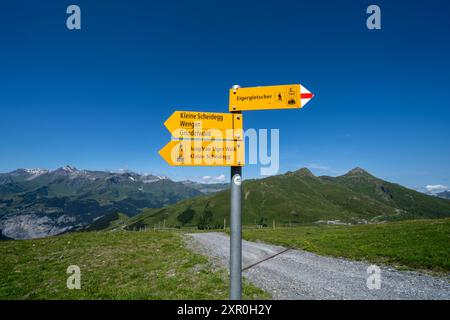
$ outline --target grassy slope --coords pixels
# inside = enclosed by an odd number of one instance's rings
[[[164,232],[83,232],[42,239],[21,241],[8,241],[0,243],[1,260],[0,267],[0,299],[219,299],[228,297],[228,278],[223,270],[213,272],[205,257],[193,253],[186,249],[180,235]],[[78,265],[81,270],[81,290],[67,290],[66,285],[67,277],[66,270],[69,265]],[[268,298],[267,294],[257,288],[244,284],[244,298]]]
[[[326,177],[316,177],[306,170],[302,170],[258,180],[248,180],[243,183],[243,224],[255,224],[263,219],[263,223],[270,225],[273,218],[279,223],[309,223],[319,220],[333,220],[338,219],[351,222],[356,222],[362,219],[373,220],[392,220],[426,218],[437,218],[450,216],[450,201],[425,195],[409,189],[376,178],[366,173],[350,174],[336,178]],[[229,189],[215,194],[188,199],[162,209],[153,209],[147,210],[129,221],[130,229],[156,225],[162,220],[166,220],[166,226],[175,226],[181,224],[176,218],[187,208],[192,208],[196,213],[192,220],[188,222],[185,226],[195,226],[206,206],[213,212],[214,224],[221,225],[225,217],[228,221],[229,213]]]
[[[118,211],[125,213],[131,216],[137,214],[144,208],[158,208],[168,204],[172,204],[184,199],[202,195],[200,191],[184,184],[166,179],[150,183],[129,179],[126,175],[108,177],[109,173],[101,173],[104,177],[93,180],[82,177],[70,178],[66,176],[55,177],[51,174],[45,174],[29,181],[20,177],[3,179],[10,182],[6,184],[0,184],[0,213],[13,213],[24,208],[29,212],[38,213],[58,209],[68,214],[76,216],[85,222],[91,222],[91,218]]]
[[[410,216],[417,218],[441,218],[449,216],[450,206],[450,201],[427,195],[404,187],[398,184],[387,182],[377,178],[365,172],[364,174],[348,174],[334,178],[329,178],[334,181],[350,189],[355,192],[367,195],[388,206],[394,207],[399,209],[397,214],[391,216],[390,219],[399,219]]]
[[[365,260],[377,263],[384,263],[400,267],[435,271],[440,272],[450,272],[450,218],[442,219],[393,222],[384,224],[347,226],[305,226],[292,228],[270,229],[252,229],[244,230],[243,235],[245,239],[254,241],[258,240],[283,246],[303,249],[320,254],[342,257],[359,260]]]
[[[375,216],[385,213],[395,213],[394,209],[363,195],[355,195],[352,191],[333,182],[324,181],[317,177],[312,177],[297,173],[291,173],[286,175],[276,176],[260,180],[250,180],[245,182],[243,186],[243,224],[254,224],[263,218],[265,223],[271,223],[272,219],[276,219],[280,223],[286,223],[290,221],[294,223],[300,223],[316,221],[322,219],[344,219],[348,217],[360,217]],[[141,226],[145,224],[151,226],[166,218],[166,225],[176,225],[181,223],[175,218],[189,206],[196,211],[196,215],[187,226],[195,226],[206,205],[213,212],[215,223],[222,224],[224,218],[228,219],[229,213],[229,191],[226,190],[213,195],[199,197],[182,201],[174,205],[161,209],[153,209],[147,210],[129,221],[130,225]]]
[[[110,213],[96,220],[84,230],[87,231],[99,231],[101,230],[106,231],[114,229],[119,229],[123,226],[125,226],[127,222],[130,218],[126,215],[121,213]]]

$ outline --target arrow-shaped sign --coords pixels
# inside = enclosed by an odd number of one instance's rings
[[[182,139],[233,140],[242,140],[243,134],[242,130],[243,126],[242,114],[218,113],[187,111],[175,111],[167,120],[164,124],[171,133],[174,138]]]
[[[295,84],[293,85],[265,86],[241,88],[231,88],[229,94],[229,110],[232,111],[256,110],[277,109],[285,109],[302,108],[315,96],[308,90],[300,84]]]
[[[171,140],[164,148],[159,151],[159,153],[169,165],[176,166],[243,166],[245,161],[244,158],[244,141],[220,141],[216,140],[212,141],[198,140]]]

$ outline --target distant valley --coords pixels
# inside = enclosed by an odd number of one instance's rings
[[[126,172],[119,173],[100,171],[79,170],[70,166],[66,166],[52,171],[41,169],[19,169],[9,173],[0,174],[0,228],[2,236],[17,239],[23,239],[50,236],[89,225],[99,218],[112,213],[120,212],[131,217],[139,213],[145,208],[159,208],[176,203],[181,200],[217,191],[226,188],[228,184],[209,185],[190,181],[176,182],[164,177]]]

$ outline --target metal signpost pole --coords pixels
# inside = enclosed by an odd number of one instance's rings
[[[242,167],[234,166],[231,169],[231,189],[230,236],[230,300],[241,300],[241,285],[242,287],[241,274],[242,265],[241,263],[242,257],[241,226],[241,195],[242,173]]]
[[[230,300],[240,300],[242,297],[242,251],[241,228],[241,209],[242,211],[241,201],[242,167],[238,166],[231,166],[231,189],[230,212]],[[232,89],[236,89],[240,88],[237,84]],[[240,112],[232,112],[235,113],[242,113]]]

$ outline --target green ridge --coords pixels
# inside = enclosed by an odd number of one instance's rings
[[[250,225],[271,225],[273,219],[279,224],[300,224],[331,220],[339,220],[350,223],[370,222],[427,218],[441,218],[450,216],[450,201],[448,200],[426,195],[393,183],[386,182],[371,175],[360,168],[356,168],[345,175],[338,177],[316,177],[308,169],[301,169],[297,171],[257,180],[248,180],[243,182],[243,224]],[[212,214],[209,228],[219,228],[223,226],[224,218],[228,220],[229,214],[229,191],[226,190],[215,194],[191,198],[163,208],[146,210],[129,220],[127,228],[132,230],[147,226],[151,227],[161,224],[165,219],[165,225],[169,227],[193,227],[198,226],[205,212],[209,210]],[[187,209],[195,212],[189,220],[179,219]]]

